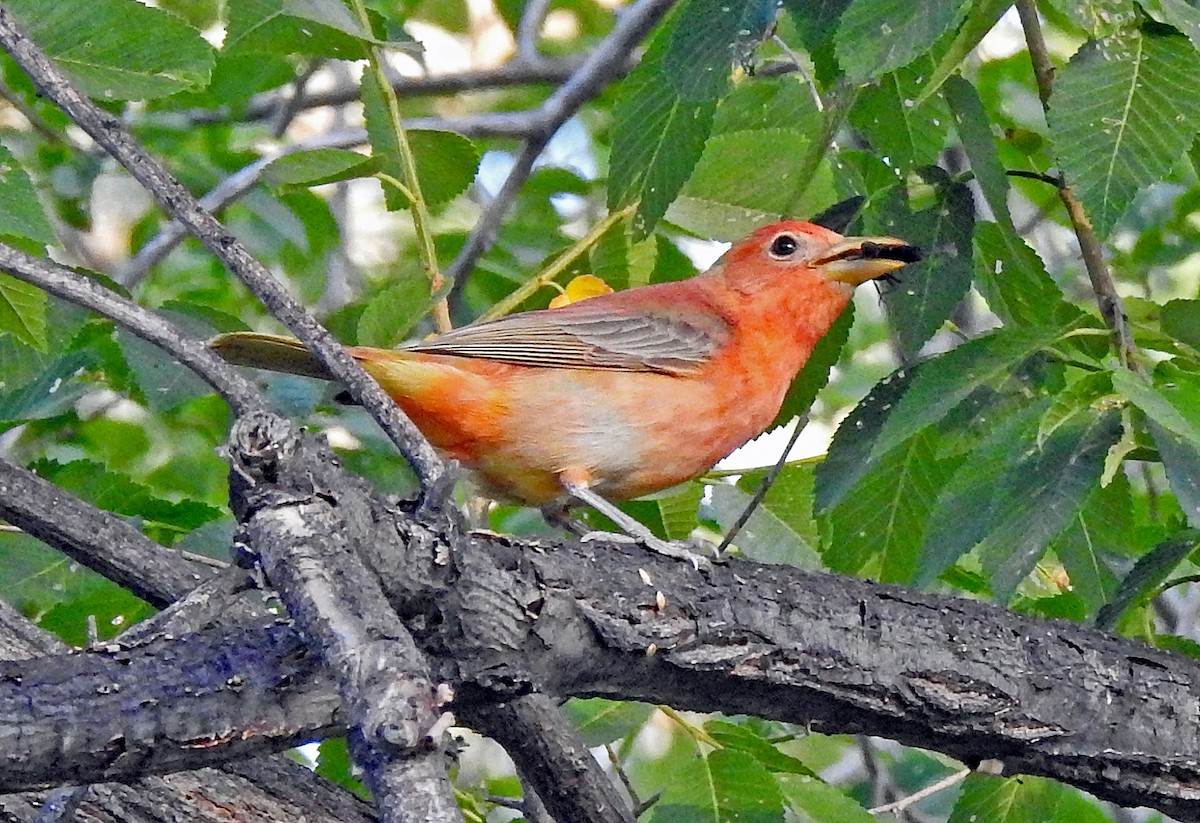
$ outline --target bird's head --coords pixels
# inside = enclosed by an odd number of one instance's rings
[[[805,279],[822,281],[847,294],[863,282],[881,277],[922,258],[921,250],[893,237],[847,237],[815,224],[799,221],[783,221],[759,228],[742,241],[734,245],[722,258],[721,265],[725,277],[735,286],[751,290],[788,281],[798,285]]]

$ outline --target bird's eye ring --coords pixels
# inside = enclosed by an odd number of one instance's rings
[[[787,258],[793,255],[799,247],[799,243],[793,235],[787,234],[782,234],[774,238],[769,248],[769,252],[772,257],[779,259]]]

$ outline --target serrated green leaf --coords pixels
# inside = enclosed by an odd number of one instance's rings
[[[1147,422],[1147,428],[1157,448],[1173,494],[1191,526],[1200,528],[1200,448],[1195,440],[1183,437],[1159,423],[1152,417]]]
[[[1153,384],[1128,369],[1118,369],[1112,373],[1113,387],[1142,410],[1150,419],[1177,436],[1196,446],[1200,446],[1200,376],[1182,369],[1171,362],[1163,362],[1155,369]]]
[[[589,251],[589,272],[608,283],[615,291],[650,284],[658,254],[658,245],[655,238],[647,238],[638,242],[632,238],[629,223],[622,222],[603,234]]]
[[[122,329],[117,329],[116,339],[133,381],[144,402],[153,412],[165,412],[190,399],[212,393],[211,389],[190,370],[182,367],[168,354],[158,347]]]
[[[1056,23],[1060,25],[1067,23],[1072,24],[1095,40],[1110,36],[1120,31],[1134,27],[1138,22],[1138,10],[1134,0],[1049,0],[1046,4],[1047,10],[1065,16],[1065,21],[1062,16],[1056,18]]]
[[[932,431],[914,437],[880,459],[874,466],[829,514],[830,527],[828,539],[823,544],[823,557],[831,570],[844,573],[857,573],[866,568],[882,582],[909,583],[917,572],[918,553],[922,545],[926,523],[948,474],[946,468],[939,462],[935,447],[938,438]]]
[[[0,273],[0,332],[10,333],[18,340],[40,351],[45,351],[48,343],[47,334],[47,300],[45,292],[34,286],[18,280],[6,274]]]
[[[710,132],[716,107],[715,99],[686,101],[671,83],[663,66],[663,57],[672,31],[669,25],[653,39],[639,65],[620,84],[613,114],[613,134],[607,202],[611,211],[640,200],[640,208],[634,223],[636,239],[647,236],[662,217],[696,166]]]
[[[978,388],[1003,382],[1021,362],[1054,342],[1061,331],[1044,329],[1002,329],[971,340],[951,351],[923,363],[909,387],[883,425],[870,453],[873,459],[885,454],[922,429],[939,421]]]
[[[1095,614],[1117,591],[1118,580],[1111,566],[1112,559],[1127,555],[1134,543],[1132,510],[1133,506],[1128,480],[1121,473],[1107,486],[1094,490],[1084,505],[1054,542],[1051,547],[1067,571],[1072,591],[1087,605],[1089,614]]]
[[[818,780],[806,779],[780,780],[780,786],[784,793],[785,799],[799,823],[871,823],[880,819],[873,816],[857,802],[835,787]]]
[[[100,99],[135,99],[161,97],[186,89],[203,87],[208,81],[214,62],[213,50],[197,31],[177,17],[133,0],[89,0],[85,3],[47,3],[42,0],[13,0],[5,5],[20,21],[24,32],[77,81],[85,93]]]
[[[7,148],[0,144],[0,235],[8,235],[28,239],[43,245],[56,243],[56,235],[46,216],[29,175]]]
[[[985,538],[991,525],[990,515],[996,490],[1012,470],[1018,456],[1034,445],[1037,422],[1049,403],[1044,399],[1012,414],[1002,416],[968,453],[960,459],[958,468],[945,484],[930,514],[923,544],[920,550],[916,584],[925,586]]]
[[[354,151],[326,148],[290,153],[273,160],[263,171],[261,180],[270,185],[295,185],[312,186],[368,176],[378,171],[382,164],[381,158],[365,156]]]
[[[1009,326],[1026,328],[1033,326],[1066,325],[1082,315],[1079,310],[1064,301],[1062,292],[1049,276],[1041,259],[1013,230],[996,223],[982,222],[975,225],[974,240],[975,284],[993,312]]]
[[[923,90],[915,101],[919,105],[939,90],[978,45],[986,34],[994,28],[996,24],[1012,5],[1011,0],[985,0],[970,4],[966,19],[948,48],[926,80]],[[980,123],[988,123],[984,118]]]
[[[416,322],[428,312],[433,301],[428,280],[414,271],[382,290],[368,301],[358,321],[356,338],[360,345],[390,348],[403,341]]]
[[[1058,75],[1047,119],[1065,178],[1075,190],[1098,233],[1105,238],[1141,190],[1164,177],[1190,145],[1200,125],[1200,66],[1194,47],[1183,37],[1144,33],[1133,29],[1084,46]]]
[[[760,503],[732,543],[746,557],[757,562],[783,564],[806,568],[820,568],[821,562],[816,547],[815,528],[803,521],[796,523],[784,520],[767,506]],[[708,502],[708,514],[726,533],[742,515],[752,498],[751,494],[739,488],[722,483],[713,484],[711,498]]]
[[[812,149],[812,135],[819,132],[821,119],[807,89],[793,77],[743,84],[722,101],[714,117],[712,132],[692,173],[665,215],[671,222],[701,236],[728,241],[737,240],[764,223],[786,216],[799,216],[833,198],[832,179],[827,164],[820,165],[815,174],[803,175],[796,163]]]
[[[842,15],[835,39],[835,52],[839,62],[851,80],[862,82],[907,64],[920,54],[932,47],[935,42],[955,25],[969,4],[964,0],[927,0],[921,3],[913,3],[906,0],[854,0]]]
[[[445,203],[464,192],[474,179],[479,161],[478,151],[467,138],[450,132],[431,130],[410,130],[406,135],[416,166],[421,195],[431,207]],[[362,98],[367,129],[373,156],[381,158],[383,172],[404,183],[406,179],[400,157],[399,143],[382,93],[373,73],[367,72],[362,80]],[[388,210],[406,209],[410,201],[398,188],[385,182],[383,186]]]
[[[775,19],[776,7],[774,0],[688,0],[678,13],[663,60],[663,70],[678,94],[685,100],[706,100],[719,98],[728,86],[732,64],[745,62],[765,36]]]
[[[227,5],[227,28],[223,50],[231,52],[269,52],[288,55],[300,54],[347,59],[360,59],[366,56],[366,45],[374,41],[367,37],[344,4],[340,14],[329,7],[338,0],[238,0]]]
[[[706,755],[698,755],[685,761],[666,778],[661,799],[651,807],[648,818],[651,823],[680,823],[684,821],[699,823],[717,821],[741,821],[745,823],[782,823],[784,800],[775,779],[754,757],[741,751],[719,749]]]
[[[658,508],[665,536],[672,540],[686,540],[698,526],[698,512],[704,493],[704,485],[695,481],[690,481],[668,494],[661,493],[653,498]]]
[[[1048,779],[1025,776],[1017,778],[1002,778],[973,772],[964,782],[960,796],[947,823],[1045,823],[1049,821],[1071,821],[1075,823],[1106,823],[1109,819],[1098,807],[1081,796],[1078,791]]]
[[[178,533],[191,531],[208,522],[220,518],[221,510],[197,501],[170,501],[156,495],[150,487],[140,484],[125,476],[111,471],[99,463],[87,460],[79,460],[66,463],[43,461],[30,467],[43,478],[79,495],[98,507],[117,514],[141,519],[148,523]]]
[[[1007,200],[1009,189],[1008,178],[998,156],[991,124],[978,93],[969,81],[957,76],[946,78],[942,93],[952,114],[957,133],[970,163],[972,172],[997,222],[1005,229],[1012,231],[1012,222]],[[982,4],[986,7],[998,5],[993,2]],[[1002,6],[1006,8],[1011,4],[1005,0]]]
[[[813,515],[814,491],[814,467],[807,463],[791,463],[783,466],[775,476],[773,483],[760,504],[765,509],[787,525],[789,529],[809,547],[817,547],[819,540],[819,535]],[[737,481],[737,488],[754,496],[767,475],[772,471],[773,466],[746,471]]]
[[[970,285],[972,272],[972,234],[974,222],[974,205],[971,193],[965,185],[951,180],[943,170],[929,166],[921,172],[935,187],[938,198],[932,207],[913,212],[909,210],[904,189],[894,189],[889,197],[870,205],[864,213],[864,224],[868,233],[903,237],[906,241],[928,251],[926,259],[897,273],[899,282],[882,293],[890,327],[902,350],[909,356],[915,356],[925,341],[939,329],[965,295]]]
[[[1041,449],[1021,455],[998,489],[990,510],[990,528],[979,547],[982,563],[989,576],[993,593],[1002,602],[1008,599],[1044,552],[1049,543],[1064,530],[1081,507],[1088,494],[1097,484],[1103,470],[1105,454],[1120,434],[1119,414],[1112,410],[1089,421],[1077,417],[1051,435]]]
[[[815,473],[815,490],[816,512],[824,512],[838,504],[877,461],[872,460],[872,448],[883,426],[915,377],[917,369],[901,369],[887,377],[875,386],[838,427],[826,458],[817,467]]]
[[[0,423],[9,424],[57,416],[70,409],[86,389],[85,384],[71,378],[91,363],[92,357],[87,353],[78,351],[69,353],[53,361],[33,379],[22,381],[16,385],[8,385],[8,381],[0,381]]]
[[[653,712],[655,707],[643,703],[609,700],[601,698],[573,699],[563,705],[563,711],[574,724],[587,746],[592,747],[604,745],[623,738],[639,730]]]
[[[1173,26],[1189,38],[1195,48],[1200,49],[1200,10],[1184,0],[1139,0],[1138,4],[1145,13],[1158,22]]]
[[[1162,331],[1181,342],[1185,343],[1194,349],[1200,349],[1200,300],[1173,299],[1161,306],[1160,322]]]
[[[908,65],[886,74],[859,94],[848,119],[866,138],[873,150],[903,173],[915,167],[935,163],[945,142],[951,120],[949,109],[941,97],[930,98],[920,105],[913,105],[924,86],[933,62],[927,57],[920,57]]]
[[[743,752],[752,756],[771,772],[803,775],[819,780],[818,775],[796,758],[780,751],[777,747],[748,727],[723,720],[710,720],[704,724],[705,731],[724,748]]]
[[[1053,401],[1040,421],[1037,436],[1037,444],[1040,448],[1049,436],[1061,426],[1077,414],[1082,413],[1092,408],[1100,400],[1111,395],[1113,390],[1111,373],[1097,372],[1085,375],[1054,396]]]
[[[851,303],[834,323],[826,334],[818,340],[809,358],[789,387],[780,410],[768,431],[775,429],[806,413],[812,405],[818,393],[828,382],[833,367],[840,357],[850,332],[854,316],[854,307]]]

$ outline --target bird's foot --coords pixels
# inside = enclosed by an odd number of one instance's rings
[[[711,572],[714,564],[714,559],[692,550],[702,548],[700,543],[693,541],[670,541],[664,540],[648,532],[636,535],[601,531],[591,531],[581,536],[579,541],[584,542],[599,540],[642,545],[654,552],[665,556],[690,562],[697,571]],[[719,556],[715,562],[720,562]]]

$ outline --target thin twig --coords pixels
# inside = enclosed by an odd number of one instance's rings
[[[486,320],[498,318],[510,313],[542,287],[552,283],[554,279],[581,255],[593,246],[608,230],[628,217],[637,210],[637,201],[609,214],[597,223],[582,237],[565,250],[551,262],[486,312],[481,319]]]
[[[0,242],[0,270],[72,303],[104,315],[141,338],[161,348],[195,373],[221,395],[237,414],[264,407],[266,401],[252,384],[208,349],[204,343],[184,333],[168,321],[103,287],[97,282],[48,260],[33,257]]]
[[[372,45],[368,50],[369,68],[382,95],[391,135],[394,140],[404,176],[404,184],[417,240],[418,253],[422,266],[430,281],[432,294],[441,293],[444,280],[439,270],[432,232],[430,211],[422,193],[415,160],[402,120],[396,93],[387,74],[382,49]],[[438,331],[444,333],[451,329],[447,298],[443,296],[435,302],[432,314]],[[371,25],[364,0],[350,0],[350,5],[364,30],[369,31]]]
[[[411,464],[420,481],[425,500],[439,505],[448,469],[414,425],[322,325],[317,322],[289,292],[221,223],[208,213],[176,178],[125,131],[119,120],[82,95],[45,53],[22,33],[8,9],[0,5],[0,44],[47,98],[51,100],[138,180],[170,216],[177,219],[256,295],[270,313],[290,329],[369,412]]]
[[[541,58],[538,48],[538,40],[551,0],[528,0],[522,12],[515,34],[516,50],[519,59],[530,65],[536,64]]]
[[[972,773],[971,769],[963,768],[930,785],[896,801],[871,808],[867,811],[873,815],[904,811],[913,805],[929,797],[947,789],[959,783]]]
[[[1061,177],[1045,173],[1027,170],[1014,169],[1016,170],[1006,170],[1006,176],[1030,179],[1046,183],[1057,188],[1063,186],[1063,181]]]
[[[279,138],[284,134],[297,115],[302,111],[308,82],[324,63],[318,59],[310,62],[290,83],[291,93],[279,99],[276,112],[273,117],[271,132],[274,137]]]
[[[535,161],[555,133],[585,102],[593,97],[623,72],[630,53],[673,4],[674,0],[639,0],[623,12],[612,32],[589,56],[580,69],[555,92],[538,110],[541,117],[541,130],[530,134],[500,190],[484,210],[455,259],[446,269],[445,275],[456,291],[461,290],[466,276],[494,242],[500,226],[533,168]]]
[[[1121,364],[1140,373],[1141,367],[1134,357],[1137,351],[1123,303],[1104,257],[1101,243],[1088,217],[1069,182],[1063,174],[1058,186],[1059,196],[1065,207],[1080,246],[1081,255],[1101,314],[1112,333]],[[1043,109],[1048,111],[1053,88],[1054,70],[1042,31],[1035,0],[1018,0],[1016,6],[1025,36]]]
[[[808,422],[808,413],[797,419],[793,432],[776,462],[764,476],[753,496],[737,519],[725,535],[715,551],[718,555],[725,551],[733,542],[737,535],[746,524],[771,488],[782,470],[788,462],[788,455],[797,442],[801,432]]]

